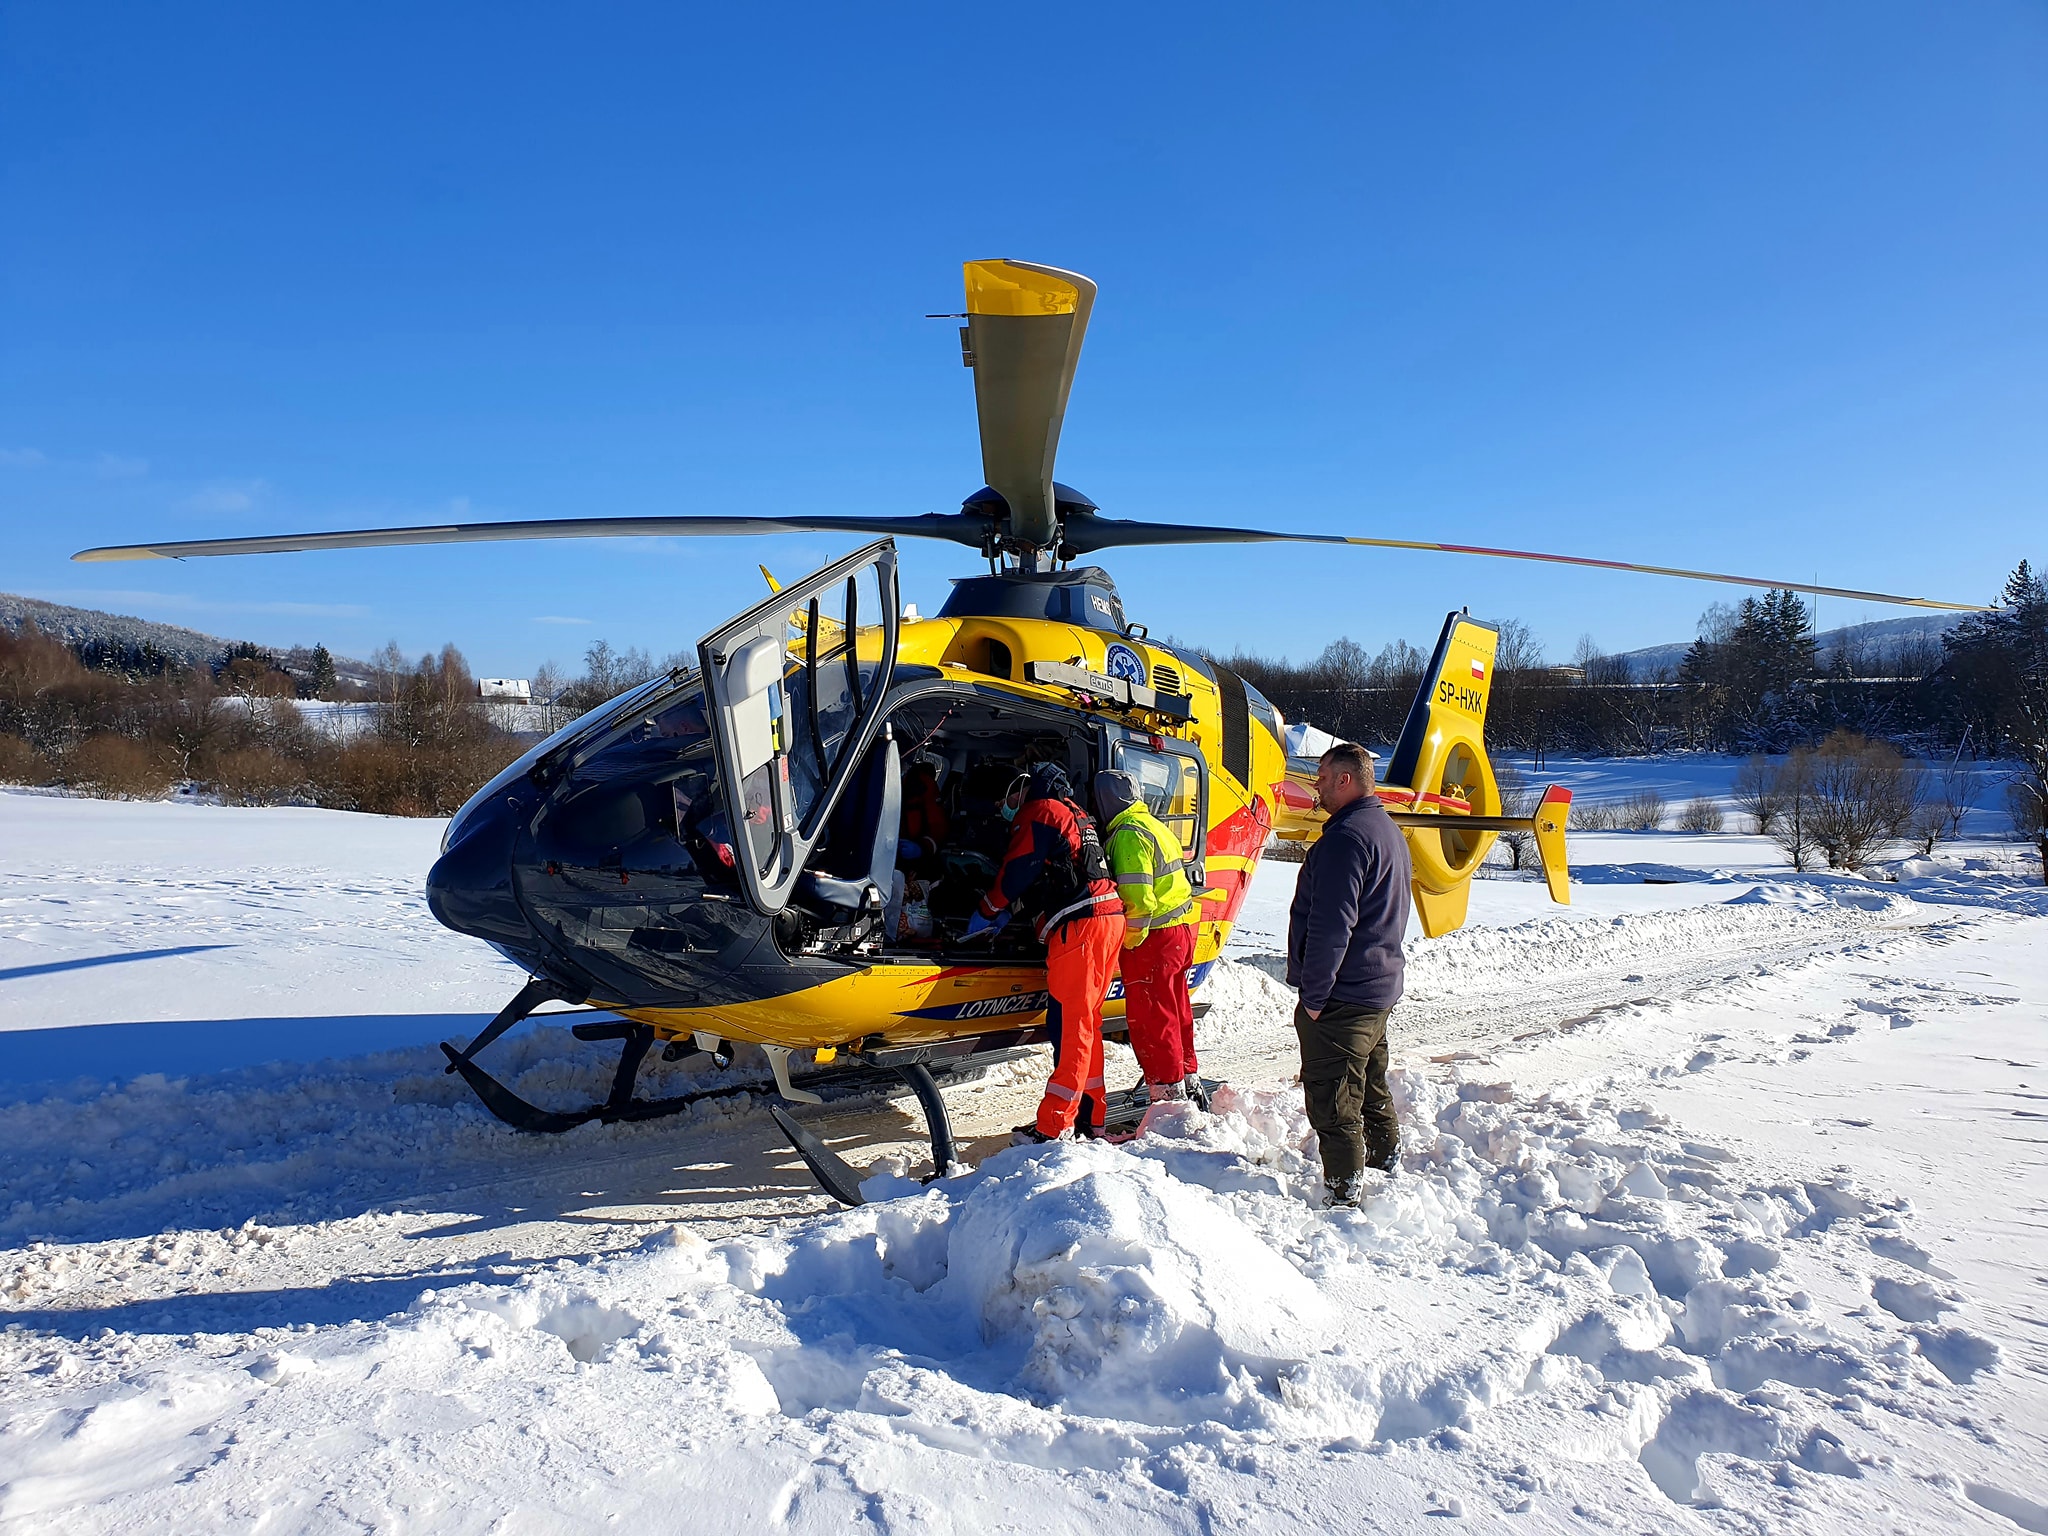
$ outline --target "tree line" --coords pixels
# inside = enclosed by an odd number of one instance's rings
[[[237,804],[296,803],[396,815],[447,815],[524,748],[520,738],[500,728],[478,702],[476,684],[455,647],[409,661],[393,645],[377,656],[368,685],[342,685],[323,646],[306,653],[306,670],[297,675],[272,654],[248,645],[235,645],[206,668],[164,663],[161,657],[108,658],[90,641],[73,648],[28,626],[15,633],[0,631],[0,783],[59,786],[108,797],[155,798],[182,784]],[[300,700],[323,694],[349,705],[346,728],[322,728],[300,708]]]
[[[2024,560],[2008,578],[1992,611],[1968,617],[1937,640],[1923,634],[1861,645],[1850,635],[1821,666],[1808,605],[1795,591],[1776,591],[1707,609],[1681,662],[1661,677],[1637,677],[1623,658],[1604,655],[1583,636],[1569,666],[1552,666],[1528,626],[1514,619],[1502,624],[1487,718],[1487,741],[1498,751],[1603,756],[1698,750],[1783,757],[1800,754],[1800,772],[1819,771],[1813,754],[1832,740],[1840,757],[1851,741],[1885,744],[1896,754],[1949,762],[1961,757],[2010,759],[2020,766],[2007,806],[2020,834],[2048,845],[2048,585]],[[1255,685],[1291,719],[1306,720],[1347,739],[1383,744],[1397,739],[1428,662],[1422,652],[1399,640],[1375,653],[1344,637],[1304,665],[1242,651],[1221,660]]]
[[[1589,636],[1582,639],[1570,665],[1552,666],[1528,626],[1513,618],[1501,624],[1487,722],[1488,742],[1501,749],[1537,754],[1634,755],[1665,750],[1782,753],[1845,729],[1918,747],[1963,749],[1979,756],[2019,754],[2039,733],[2033,721],[2048,631],[2048,587],[2023,560],[1990,613],[1972,615],[1938,640],[1919,634],[1881,645],[1842,644],[1824,667],[1817,664],[1810,612],[1797,592],[1779,591],[1708,609],[1679,665],[1656,677],[1634,677],[1626,659],[1601,654]],[[1385,743],[1397,737],[1427,666],[1425,654],[1403,640],[1373,652],[1342,637],[1305,664],[1243,651],[1219,659],[1264,692],[1291,719],[1305,719],[1348,739]]]
[[[459,650],[407,659],[393,642],[375,655],[367,683],[341,680],[324,645],[278,653],[239,643],[204,667],[187,666],[146,645],[123,648],[92,640],[71,647],[28,626],[0,634],[0,782],[65,785],[101,794],[159,794],[181,782],[241,803],[288,801],[395,814],[449,814],[534,737],[690,658],[593,643],[574,677],[550,661],[533,676],[534,707],[515,718],[485,707]],[[1704,613],[1697,638],[1669,675],[1645,680],[1582,636],[1570,667],[1552,667],[1526,624],[1501,623],[1486,734],[1496,751],[1627,756],[1675,749],[1785,755],[1855,738],[1931,759],[2002,757],[2021,765],[2009,802],[2016,828],[2048,849],[2048,586],[2023,560],[2007,581],[1994,611],[1969,617],[1935,642],[1920,635],[1878,646],[1839,645],[1825,668],[1817,664],[1810,612],[1795,592],[1773,591]],[[1370,744],[1396,738],[1429,660],[1405,640],[1374,651],[1341,637],[1304,665],[1242,651],[1222,659],[1289,716]],[[349,729],[322,728],[298,706],[310,700],[348,703]]]
[[[587,649],[579,675],[549,662],[533,678],[533,707],[510,711],[483,702],[465,657],[453,646],[413,659],[390,642],[370,658],[367,681],[342,679],[324,645],[277,652],[239,641],[202,666],[189,665],[153,646],[86,639],[70,645],[27,624],[18,633],[0,629],[0,783],[60,787],[107,797],[155,798],[180,785],[234,804],[294,803],[394,815],[448,815],[538,737],[688,658],[677,654],[658,664],[639,648],[615,650],[602,639]]]

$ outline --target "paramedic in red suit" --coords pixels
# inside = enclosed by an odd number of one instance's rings
[[[936,772],[929,763],[918,760],[904,777],[902,813],[897,863],[900,867],[936,871],[939,866],[938,854],[948,837],[949,821],[940,797]]]
[[[1001,927],[1019,903],[1047,946],[1048,1018],[1055,1045],[1056,1061],[1034,1124],[1018,1127],[1014,1139],[1025,1142],[1050,1141],[1074,1129],[1079,1116],[1084,1135],[1101,1131],[1106,1114],[1101,1009],[1117,967],[1124,927],[1123,906],[1100,854],[1091,819],[1074,803],[1071,785],[1060,767],[1042,763],[1009,792],[1003,812],[1015,825],[995,884],[983,897],[966,930],[969,938]],[[1100,876],[1088,878],[1084,845],[1093,845]]]

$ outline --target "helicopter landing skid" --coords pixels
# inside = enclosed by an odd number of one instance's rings
[[[746,1082],[655,1099],[634,1098],[634,1080],[656,1037],[650,1025],[624,1020],[601,1020],[572,1026],[572,1033],[582,1041],[620,1040],[621,1053],[606,1101],[573,1111],[549,1110],[529,1102],[476,1064],[474,1057],[547,1001],[580,1001],[550,981],[532,979],[464,1049],[442,1042],[449,1074],[459,1074],[493,1116],[521,1132],[556,1134],[593,1121],[609,1123],[646,1121],[680,1113],[701,1102],[787,1090],[785,1066],[774,1085]],[[815,1074],[802,1079],[807,1086],[791,1095],[794,1102],[833,1102],[875,1092],[878,1066],[906,1084],[924,1112],[937,1170],[948,1169],[954,1162],[954,1142],[942,1094],[932,1070],[920,1060],[883,1064],[864,1060],[849,1068]],[[770,1109],[823,1187],[845,1204],[859,1204],[859,1177],[815,1137],[787,1117],[778,1105]],[[982,1062],[1003,1059],[1015,1051],[999,1050],[982,1055]],[[963,1061],[946,1063],[945,1071],[980,1064]],[[714,1049],[707,1053],[722,1066],[730,1059]]]
[[[770,1113],[825,1193],[844,1205],[855,1206],[865,1203],[859,1187],[864,1177],[778,1105],[770,1105]],[[930,1068],[921,1061],[908,1061],[888,1067],[910,1087],[924,1114],[932,1150],[934,1171],[924,1182],[940,1178],[956,1164],[955,1147],[949,1115],[939,1086]]]
[[[459,1074],[493,1115],[518,1130],[546,1134],[560,1133],[594,1120],[610,1123],[653,1119],[681,1112],[699,1101],[753,1091],[751,1085],[648,1100],[633,1097],[632,1089],[641,1064],[655,1040],[651,1026],[623,1021],[576,1025],[571,1031],[581,1040],[619,1039],[622,1050],[610,1094],[604,1102],[573,1111],[549,1111],[526,1101],[471,1060],[475,1047],[461,1051],[444,1042],[440,1048],[449,1059],[448,1072]]]
[[[495,1117],[518,1130],[542,1134],[560,1133],[595,1120],[607,1123],[642,1121],[679,1113],[700,1101],[755,1091],[750,1084],[650,1100],[634,1098],[633,1089],[640,1067],[656,1038],[651,1026],[626,1020],[598,1021],[571,1026],[574,1036],[583,1041],[620,1040],[621,1052],[607,1100],[576,1111],[552,1111],[530,1103],[474,1063],[474,1057],[547,1001],[583,1001],[547,979],[533,978],[462,1050],[444,1041],[440,1047],[448,1059],[447,1073],[458,1073]]]

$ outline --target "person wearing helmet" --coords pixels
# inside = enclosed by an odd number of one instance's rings
[[[1055,764],[1041,763],[1014,781],[1001,810],[1014,827],[995,883],[982,898],[966,930],[967,938],[1000,930],[1015,909],[1026,911],[1047,948],[1048,1019],[1056,1060],[1035,1120],[1013,1132],[1017,1142],[1050,1142],[1079,1126],[1084,1134],[1099,1134],[1106,1118],[1101,1008],[1116,968],[1125,917],[1091,818],[1076,804],[1065,771]]]
[[[1111,770],[1095,775],[1094,796],[1105,848],[1126,919],[1121,960],[1130,1043],[1144,1075],[1147,1105],[1192,1098],[1207,1108],[1199,1080],[1188,978],[1202,914],[1199,901],[1185,873],[1185,853],[1172,831],[1149,810],[1131,774]]]

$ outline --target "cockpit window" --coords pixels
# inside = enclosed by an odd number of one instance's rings
[[[649,725],[654,736],[674,743],[679,747],[710,736],[701,691],[691,691],[649,717]]]
[[[451,819],[442,842],[443,853],[454,844],[475,809],[490,802],[544,763],[553,764],[564,754],[602,729],[607,722],[639,703],[678,684],[678,675],[672,674],[652,680],[581,715],[543,739],[484,785]],[[691,689],[686,697],[695,697],[701,726],[701,689]],[[683,682],[694,683],[694,673],[684,675]]]

